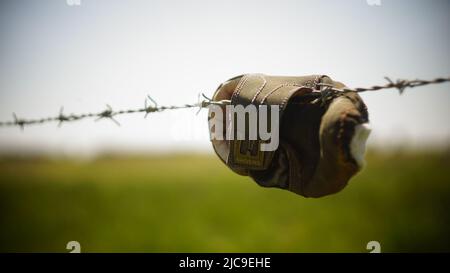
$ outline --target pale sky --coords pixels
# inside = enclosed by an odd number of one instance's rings
[[[0,120],[11,120],[12,111],[25,118],[57,115],[62,105],[66,113],[95,112],[102,111],[107,103],[117,109],[142,107],[148,93],[161,105],[174,105],[196,102],[200,91],[210,96],[220,83],[234,76],[245,73],[261,73],[277,75],[296,75],[325,74],[354,88],[386,83],[383,76],[410,79],[420,78],[427,79],[450,75],[450,1],[381,1],[381,6],[369,6],[365,0],[337,1],[282,1],[210,1],[143,1],[81,0],[80,6],[69,6],[65,0],[19,1],[0,1]],[[85,120],[57,127],[56,123],[28,127],[22,132],[17,128],[0,128],[0,151],[16,150],[88,155],[105,150],[158,151],[212,151],[208,137],[207,110],[196,115],[196,108],[151,114],[145,120],[141,114],[118,117],[121,128],[108,120],[99,121]],[[408,90],[401,97],[395,90],[361,94],[368,107],[373,131],[369,141],[370,145],[382,146],[398,144],[420,147],[450,143],[450,83]]]

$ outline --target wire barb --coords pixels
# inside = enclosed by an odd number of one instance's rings
[[[320,100],[320,106],[323,107],[327,102],[329,98],[333,97],[332,95],[335,93],[331,84],[321,83],[316,84],[320,87],[320,97],[316,99],[313,101],[311,102],[314,104],[318,103]]]
[[[149,113],[156,112],[158,111],[158,105],[154,99],[149,95],[148,94],[144,102],[144,106],[145,114],[144,118],[146,118]],[[148,100],[153,103],[153,106],[148,106]]]
[[[389,86],[390,86],[394,88],[398,89],[400,95],[402,95],[404,91],[407,87],[411,87],[409,82],[406,80],[398,79],[395,83],[388,77],[383,77],[389,82]]]
[[[23,119],[19,119],[15,113],[13,113],[14,124],[20,127],[20,128],[23,132],[25,124],[27,124],[27,122]]]
[[[110,105],[106,105],[106,109],[98,113],[90,113],[65,115],[63,112],[64,108],[61,106],[58,116],[38,119],[23,119],[19,118],[13,112],[13,121],[0,121],[0,127],[12,127],[16,126],[23,130],[26,125],[37,124],[42,124],[54,121],[58,121],[59,128],[65,122],[70,122],[89,118],[93,118],[97,121],[101,119],[109,119],[119,126],[121,125],[114,117],[122,114],[141,113],[145,113],[145,118],[149,113],[188,108],[199,108],[198,113],[202,108],[206,108],[212,105],[226,106],[231,104],[231,100],[226,100],[214,101],[201,92],[202,100],[199,94],[197,103],[191,104],[186,104],[178,106],[159,106],[153,98],[148,95],[145,99],[144,104],[144,108],[114,111]],[[320,88],[320,92],[314,92],[304,95],[315,98],[314,103],[320,102],[323,106],[327,100],[335,95],[343,94],[347,92],[359,92],[376,91],[395,88],[399,91],[399,94],[403,94],[406,89],[433,84],[437,84],[450,82],[450,77],[442,77],[431,80],[403,80],[399,79],[394,81],[388,77],[384,77],[389,83],[380,86],[376,85],[365,88],[346,88],[338,89],[329,84],[319,83],[316,85]]]
[[[102,112],[101,111],[98,115],[97,113],[98,118],[95,121],[106,118],[111,120],[116,124],[119,126],[120,126],[120,124],[115,118],[114,120],[114,115],[116,115],[116,114],[113,110],[111,106],[107,104],[107,109]]]
[[[69,117],[64,115],[63,113],[64,109],[64,107],[61,107],[60,110],[58,117],[56,119],[59,121],[58,126],[59,127],[61,127],[63,122],[68,121],[70,121],[70,118]]]

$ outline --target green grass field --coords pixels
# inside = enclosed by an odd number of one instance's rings
[[[34,159],[22,160],[6,159],[0,160],[0,252],[68,252],[65,248],[68,241],[79,241],[83,252],[366,252],[366,243],[373,240],[381,242],[381,252],[432,251],[450,251],[450,165],[449,154],[399,153],[394,156],[372,153],[367,156],[368,165],[364,171],[353,178],[347,188],[335,195],[318,199],[307,199],[286,191],[261,188],[248,178],[234,174],[213,155],[176,155],[145,157],[106,157],[88,162]]]

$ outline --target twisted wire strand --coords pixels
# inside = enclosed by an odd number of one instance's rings
[[[28,119],[19,118],[14,112],[12,121],[0,121],[0,127],[19,127],[23,130],[25,126],[42,124],[52,122],[58,122],[58,127],[63,123],[76,121],[89,118],[95,118],[96,121],[103,119],[109,119],[120,126],[120,123],[114,118],[120,115],[138,113],[145,113],[145,117],[151,113],[169,110],[192,108],[205,108],[211,105],[228,105],[232,102],[228,100],[214,101],[202,94],[204,99],[196,103],[191,104],[164,106],[159,106],[149,95],[145,100],[143,108],[130,109],[114,111],[110,105],[106,105],[106,109],[100,112],[94,113],[71,114],[67,115],[63,113],[63,108],[60,109],[59,115],[44,118]],[[398,90],[400,94],[404,93],[405,89],[434,84],[450,82],[450,77],[441,77],[430,80],[400,80],[392,81],[389,77],[384,78],[389,82],[384,85],[376,85],[364,88],[356,88],[352,89],[348,88],[338,89],[329,84],[319,83],[316,85],[323,88],[320,92],[313,92],[307,95],[325,100],[328,95],[333,94],[339,94],[349,92],[357,92],[357,93],[373,91],[377,91],[394,88]]]

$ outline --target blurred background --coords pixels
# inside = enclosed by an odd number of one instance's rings
[[[450,85],[440,84],[410,89],[400,96],[396,90],[361,94],[368,107],[373,131],[368,144],[367,166],[341,193],[320,199],[307,199],[285,191],[260,188],[248,178],[235,175],[214,155],[209,140],[206,110],[196,114],[197,109],[177,110],[151,114],[145,119],[140,114],[117,117],[120,127],[108,120],[74,122],[58,128],[56,123],[19,128],[0,128],[0,252],[66,252],[66,242],[77,240],[85,252],[365,252],[368,241],[379,241],[383,252],[419,252],[450,251],[450,122]],[[108,103],[115,109],[141,108],[148,93],[161,105],[178,105],[197,102],[199,92],[211,95],[221,82],[243,73],[286,75],[326,74],[350,87],[363,87],[386,83],[384,76],[406,79],[429,79],[450,75],[450,1],[365,0],[337,1],[204,1],[24,0],[1,0],[0,5],[0,121],[12,120],[12,111],[22,118],[37,118],[57,115],[62,105],[66,114],[103,111]]]

